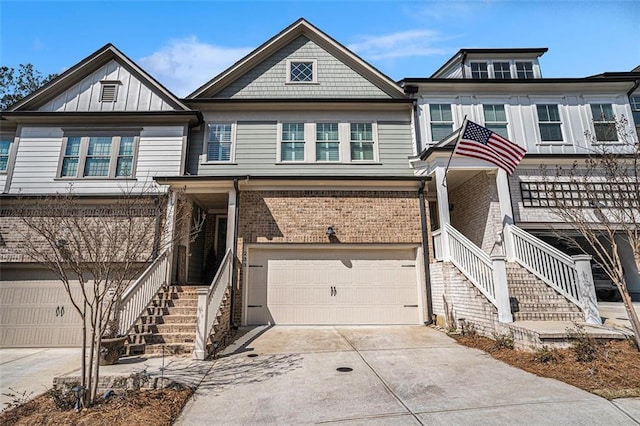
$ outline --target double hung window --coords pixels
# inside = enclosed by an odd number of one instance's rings
[[[339,161],[340,157],[339,153],[340,149],[338,123],[316,123],[316,161]]]
[[[304,123],[282,123],[281,146],[281,161],[304,161],[305,157],[305,150]]]
[[[453,122],[451,105],[447,104],[431,104],[429,108],[430,114],[431,137],[433,144],[438,142],[453,132]]]
[[[485,62],[472,62],[470,64],[472,79],[488,79],[489,77],[487,63]]]
[[[560,115],[558,105],[552,104],[538,104],[537,106],[538,123],[542,142],[552,142],[563,141]]]
[[[498,105],[483,105],[485,127],[498,134],[508,139],[507,125],[507,121],[506,116],[504,105]]]
[[[209,131],[207,151],[207,161],[218,161],[223,162],[231,160],[232,136],[232,123],[211,123],[209,126]]]
[[[372,123],[351,123],[350,128],[350,135],[351,157],[351,161],[374,161],[374,153],[373,144],[374,144]]]
[[[533,66],[533,62],[522,62],[518,61],[515,63],[516,67],[517,79],[533,79],[534,77]]]
[[[510,62],[493,62],[494,74],[494,78],[497,79],[511,79]]]
[[[591,108],[596,139],[599,142],[618,141],[618,137],[613,109],[611,104],[591,104]]]

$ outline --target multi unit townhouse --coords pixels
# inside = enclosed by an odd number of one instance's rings
[[[185,193],[190,217],[206,219],[200,233],[180,238],[133,283],[126,296],[137,301],[121,331],[130,333],[131,348],[149,353],[159,345],[205,358],[213,342],[233,327],[262,324],[414,324],[474,322],[482,332],[489,333],[528,320],[558,320],[599,321],[593,279],[580,287],[575,274],[591,272],[589,257],[570,257],[560,251],[548,231],[554,215],[539,200],[540,164],[563,164],[589,153],[584,131],[596,127],[601,116],[639,117],[638,71],[574,79],[542,79],[538,59],[547,49],[462,49],[430,78],[407,78],[397,83],[304,19],[300,19],[183,99],[177,98],[111,44],[102,48],[2,114],[2,151],[0,179],[3,205],[66,190],[71,183],[75,194],[90,204],[107,204],[118,196],[123,184],[142,186],[152,179],[165,190]],[[67,297],[55,278],[20,254],[14,228],[21,222],[3,207],[0,290],[2,307],[0,346],[74,346],[82,340],[77,317],[58,315]],[[510,176],[490,163],[450,154],[464,116],[503,135],[529,151],[515,173]],[[630,291],[640,296],[639,272],[630,264],[626,270]],[[568,271],[562,282],[539,268],[558,268],[559,261]],[[545,252],[544,262],[528,262],[523,251]],[[522,288],[544,296],[532,302],[517,292]]]

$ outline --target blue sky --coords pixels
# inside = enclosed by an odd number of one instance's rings
[[[184,96],[302,16],[397,81],[404,77],[428,77],[460,48],[497,47],[548,47],[549,51],[541,59],[543,77],[581,77],[607,71],[628,71],[640,64],[640,2],[636,0],[536,1],[506,0],[428,1],[345,0],[339,1],[108,1],[52,1],[0,0],[0,64],[14,67],[21,63],[31,63],[44,74],[63,71],[110,41],[180,97]]]

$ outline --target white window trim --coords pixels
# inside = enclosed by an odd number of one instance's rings
[[[489,63],[488,61],[478,60],[473,60],[469,62],[469,75],[471,79],[482,79],[480,78],[474,78],[473,75],[473,71],[472,64],[477,64],[482,63],[480,64],[485,64],[486,68],[487,75],[487,79],[491,78],[491,76],[489,68]]]
[[[561,145],[567,145],[572,146],[572,143],[568,142],[567,127],[568,119],[565,113],[565,108],[562,100],[556,100],[536,100],[531,103],[531,107],[532,120],[535,125],[534,127],[536,140],[536,145],[542,146]],[[560,118],[560,128],[562,137],[562,141],[543,141],[542,138],[540,128],[540,123],[537,108],[538,105],[555,105],[557,106]]]
[[[378,136],[378,123],[375,121],[361,121],[355,120],[348,123],[346,127],[347,131],[346,147],[348,151],[348,157],[342,157],[348,159],[348,162],[352,164],[372,164],[379,163]],[[351,160],[351,124],[357,124],[359,123],[364,123],[366,124],[371,123],[372,127],[373,160]]]
[[[465,66],[465,70],[469,79],[473,79],[471,65],[473,63],[483,63],[487,64],[488,79],[496,79],[495,74],[495,68],[494,63],[499,62],[509,63],[510,79],[518,79],[517,72],[516,62],[526,62],[532,64],[533,79],[541,78],[539,63],[533,59],[500,59],[496,58],[490,59],[472,59],[467,62]]]
[[[614,100],[597,98],[591,98],[585,99],[587,102],[586,107],[587,111],[586,112],[588,119],[588,131],[592,133],[593,138],[590,138],[590,142],[594,145],[623,145],[625,141],[622,141],[619,133],[616,127],[616,132],[619,140],[611,140],[605,141],[597,140],[595,125],[597,121],[604,123],[611,123],[615,125],[615,119],[620,117]],[[610,105],[614,119],[613,121],[605,121],[595,120],[591,105]]]
[[[505,114],[505,122],[507,133],[507,140],[513,141],[512,136],[513,138],[511,127],[512,122],[511,121],[509,104],[503,100],[504,101],[497,101],[493,102],[489,100],[483,100],[479,107],[479,116],[482,124],[485,128],[487,123],[485,119],[485,113],[484,115],[486,105],[499,105],[503,106]],[[494,122],[497,123],[502,123],[500,122]]]
[[[203,141],[203,148],[201,160],[200,164],[235,164],[236,138],[237,125],[237,121],[227,120],[218,120],[214,121],[210,121],[206,122]],[[231,124],[231,135],[230,160],[208,160],[209,130],[209,126],[212,124]]]
[[[429,99],[425,106],[425,113],[427,118],[426,123],[426,133],[428,137],[429,145],[433,145],[441,141],[438,140],[432,140],[432,130],[431,125],[433,122],[431,115],[431,105],[450,105],[451,109],[452,119],[452,128],[451,132],[454,132],[457,127],[457,121],[456,112],[458,104],[453,100],[449,99],[445,100],[435,99]],[[444,123],[446,122],[440,121],[435,122],[438,123]]]
[[[277,154],[276,164],[305,164],[309,162],[315,163],[315,136],[310,133],[316,129],[314,123],[310,123],[303,120],[291,120],[289,121],[278,121],[277,126],[277,143],[276,156]],[[282,138],[283,124],[286,123],[292,124],[301,123],[304,125],[304,160],[288,161],[282,161],[282,151],[281,147],[283,142]]]
[[[343,148],[344,144],[344,139],[342,133],[344,133],[344,129],[343,123],[338,121],[324,120],[323,121],[314,122],[313,131],[313,159],[315,163],[322,164],[334,164],[343,162],[344,156]],[[317,138],[317,124],[337,124],[338,128],[338,160],[334,161],[324,160],[317,160],[317,151],[316,149],[318,141]],[[327,142],[326,140],[321,142]]]
[[[300,84],[304,85],[305,84],[318,84],[317,78],[318,74],[317,59],[309,58],[290,58],[292,59],[287,59],[286,64],[286,84],[298,85]],[[312,77],[312,81],[291,81],[291,66],[293,62],[311,62],[313,70]]]
[[[57,168],[56,179],[65,180],[131,180],[136,179],[139,145],[140,138],[139,133],[135,133],[128,131],[123,132],[119,131],[109,132],[92,132],[70,131],[65,133],[62,144]],[[110,154],[109,172],[107,176],[84,176],[84,170],[86,162],[90,137],[112,137],[112,142]],[[134,142],[131,174],[128,176],[116,176],[117,160],[119,156],[120,137],[134,137]],[[63,161],[65,156],[66,146],[70,137],[80,137],[81,140],[78,157],[78,164],[76,176],[62,176]]]

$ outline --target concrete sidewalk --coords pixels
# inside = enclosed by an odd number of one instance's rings
[[[538,377],[495,360],[480,351],[461,346],[445,335],[425,327],[276,327],[266,330],[249,343],[236,345],[234,354],[216,360],[191,401],[186,405],[177,425],[244,424],[288,424],[325,422],[351,424],[530,424],[631,425],[640,423],[640,399],[628,399],[611,402],[558,381]]]

